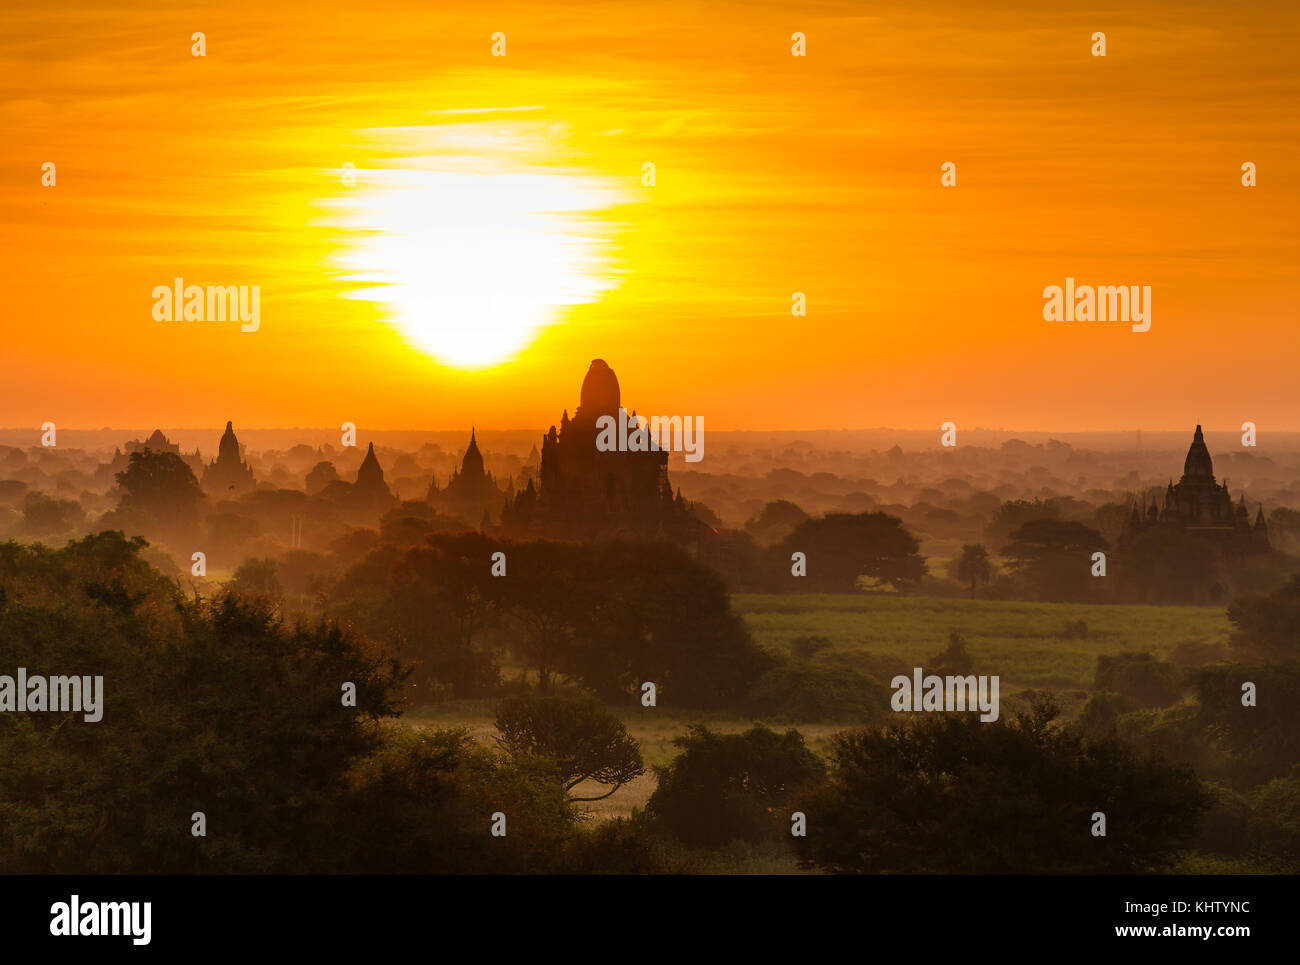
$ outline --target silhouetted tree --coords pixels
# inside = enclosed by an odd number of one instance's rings
[[[549,694],[554,676],[576,670],[572,656],[576,629],[588,610],[587,597],[595,592],[598,578],[590,559],[590,547],[547,541],[534,541],[512,545],[507,553],[507,576],[497,579],[493,589],[501,606],[521,624],[525,632],[520,648],[538,673],[538,687],[542,694]]]
[[[1113,740],[1086,741],[1073,731],[1054,726],[1057,708],[1041,700],[1011,721],[981,722],[977,714],[935,716],[877,731],[847,732],[834,736],[830,781],[798,802],[816,824],[816,832],[793,840],[803,862],[841,873],[1129,873],[1163,869],[1195,838],[1200,817],[1210,802],[1193,772],[1153,759],[1140,759],[1125,745]],[[1105,813],[1106,837],[1090,834],[1094,812]]]
[[[76,501],[51,498],[42,493],[33,491],[26,494],[24,498],[23,519],[23,530],[31,537],[46,537],[63,534],[68,534],[84,525],[86,516],[80,505]]]
[[[1097,692],[1110,692],[1128,699],[1132,706],[1168,706],[1179,699],[1178,673],[1172,662],[1160,660],[1150,653],[1127,652],[1113,655],[1102,655],[1098,657],[1093,690]]]
[[[956,572],[958,579],[969,584],[971,600],[976,598],[978,585],[990,583],[993,575],[993,568],[986,549],[982,544],[967,544],[962,547],[961,554],[957,561]]]
[[[147,448],[131,454],[126,469],[115,475],[121,494],[119,509],[129,518],[133,515],[144,519],[152,530],[169,540],[177,541],[192,537],[198,530],[199,507],[204,495],[189,465],[175,452],[155,452]]]
[[[1143,602],[1162,603],[1208,603],[1220,601],[1227,581],[1223,553],[1210,541],[1175,529],[1154,527],[1138,534],[1123,547],[1115,574],[1131,597]]]
[[[720,734],[698,724],[672,742],[682,751],[666,767],[655,767],[658,784],[646,807],[649,813],[685,844],[696,846],[716,846],[733,840],[788,839],[791,815],[788,810],[797,795],[824,778],[825,766],[806,746],[802,735],[792,728],[781,735],[759,725],[742,734]]]
[[[308,472],[305,478],[305,487],[307,492],[311,494],[319,493],[330,483],[341,479],[334,465],[328,461],[320,461]]]
[[[993,519],[985,529],[985,542],[994,545],[1004,544],[1013,538],[1013,533],[1024,524],[1034,520],[1047,519],[1059,520],[1061,516],[1061,508],[1058,500],[1052,499],[1044,500],[1036,498],[1032,500],[1018,499],[1004,501],[998,506]]]
[[[919,543],[898,518],[882,512],[856,514],[834,513],[805,521],[780,543],[774,553],[774,567],[780,566],[786,574],[790,573],[792,553],[803,552],[807,561],[807,576],[789,577],[786,584],[792,589],[810,592],[855,592],[863,580],[874,586],[888,585],[897,590],[922,578],[926,572],[925,561],[918,553]]]
[[[745,523],[745,530],[759,545],[769,546],[780,541],[786,537],[797,527],[809,519],[809,515],[796,504],[788,500],[776,500],[767,503],[759,514]]]
[[[500,735],[497,742],[513,756],[540,755],[555,762],[564,790],[569,793],[578,785],[588,780],[611,787],[606,793],[591,797],[573,797],[576,802],[602,801],[645,771],[638,744],[629,734],[621,720],[595,700],[522,695],[505,699],[498,706],[495,723]]]
[[[1021,525],[1012,535],[1012,542],[1001,550],[1002,556],[1009,559],[1012,572],[1033,596],[1042,600],[1075,600],[1085,598],[1091,586],[1092,553],[1109,549],[1107,542],[1097,531],[1079,522],[1053,519],[1036,519]]]
[[[385,571],[386,600],[376,616],[395,631],[401,653],[422,660],[424,673],[450,684],[458,696],[477,696],[491,691],[499,682],[499,672],[485,644],[485,632],[498,620],[500,604],[490,571],[491,554],[498,546],[479,533],[440,534],[424,546],[414,548],[395,558]]]
[[[277,565],[275,560],[268,558],[251,558],[244,561],[236,570],[227,586],[230,590],[246,596],[259,597],[272,602],[277,602],[283,594],[283,589],[277,576]]]
[[[394,715],[402,676],[393,663],[368,651],[358,639],[330,622],[284,625],[264,602],[227,594],[216,600],[188,598],[139,557],[144,543],[108,531],[56,550],[0,543],[0,580],[8,600],[0,612],[0,637],[14,666],[43,667],[104,676],[103,718],[94,724],[68,713],[0,714],[0,871],[12,873],[271,873],[339,868],[336,842],[362,825],[343,807],[349,769],[377,746],[376,720]],[[190,814],[203,810],[213,837],[191,836]],[[340,706],[342,683],[355,685],[356,707]]]
[[[1270,595],[1251,594],[1243,596],[1228,607],[1228,617],[1235,629],[1229,641],[1232,648],[1242,654],[1275,659],[1300,659],[1300,573]]]
[[[583,842],[575,839],[575,808],[561,787],[552,760],[538,756],[502,757],[476,745],[464,729],[434,729],[388,728],[378,749],[360,760],[349,771],[335,815],[336,825],[322,833],[320,845],[304,861],[309,871],[316,867],[357,873],[486,874],[563,872],[562,862],[584,852]],[[490,815],[504,813],[508,822],[506,836],[490,839],[492,847],[483,847]]]
[[[772,657],[755,645],[744,622],[731,610],[727,586],[718,574],[672,543],[614,541],[585,547],[581,553],[589,560],[581,585],[559,591],[574,594],[574,639],[565,665],[570,675],[601,695],[617,700],[647,681],[655,683],[660,697],[680,706],[734,706],[772,662]],[[584,600],[584,587],[591,590]]]
[[[1287,775],[1300,759],[1300,661],[1292,660],[1281,664],[1259,665],[1220,664],[1196,669],[1187,676],[1198,705],[1193,724],[1197,738],[1217,751],[1224,762],[1225,776],[1234,785],[1244,787]],[[1245,683],[1254,684],[1254,705],[1247,705],[1243,700]]]

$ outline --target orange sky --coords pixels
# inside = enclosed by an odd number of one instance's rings
[[[1294,3],[1232,4],[716,3],[250,3],[134,5],[132,12],[54,1],[6,11],[0,24],[0,198],[3,277],[0,426],[212,425],[418,428],[547,426],[573,406],[590,358],[605,357],[638,410],[701,416],[709,428],[973,427],[1072,430],[1206,426],[1300,430],[1296,383],[1300,194],[1300,75],[1294,66],[1300,11]],[[1070,277],[1084,284],[1151,285],[1152,328],[1043,321],[1043,288]],[[260,285],[261,329],[243,334],[234,323],[154,321],[152,290],[180,275],[189,284]],[[446,347],[505,360],[466,369],[436,356]],[[1241,162],[1257,164],[1259,187],[1241,187]],[[940,187],[942,162],[957,163],[957,188]],[[807,293],[808,317],[790,317],[793,291]],[[1091,33],[1107,33],[1107,57],[1090,56]],[[791,57],[792,32],[807,34],[807,57]],[[206,32],[207,56],[191,56],[192,32]],[[40,186],[44,161],[57,164],[57,186]],[[506,57],[491,56],[493,32],[506,34]],[[379,301],[356,297],[382,273]],[[643,163],[656,165],[656,186],[642,186]],[[357,167],[358,185],[343,184],[343,163]]]

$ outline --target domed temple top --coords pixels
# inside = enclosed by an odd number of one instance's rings
[[[620,406],[620,387],[615,373],[603,359],[595,359],[591,363],[582,385],[579,410],[575,415],[575,419],[581,415],[584,421],[589,420],[593,422],[601,415],[616,415]]]
[[[1196,427],[1194,437],[1185,460],[1183,480],[1213,481],[1213,469],[1212,460],[1202,434],[1202,428],[1198,423]]]

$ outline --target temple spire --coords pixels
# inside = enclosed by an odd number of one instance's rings
[[[1183,481],[1213,482],[1213,464],[1205,442],[1201,425],[1197,424],[1192,442],[1190,446],[1185,460]]]

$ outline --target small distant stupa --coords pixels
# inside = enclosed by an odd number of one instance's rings
[[[460,469],[452,474],[445,489],[439,489],[435,480],[431,482],[427,496],[427,501],[441,511],[451,515],[458,515],[472,525],[499,517],[509,496],[500,487],[495,477],[486,471],[484,461],[476,440],[476,430],[472,428],[470,441],[463,457]]]
[[[204,489],[214,494],[240,493],[251,489],[256,485],[252,469],[241,457],[241,448],[233,429],[232,422],[228,420],[225,431],[220,440],[217,458],[208,465],[203,474],[202,485]]]
[[[373,443],[370,443],[366,454],[359,468],[354,486],[354,491],[363,495],[371,495],[387,497],[391,496],[389,488],[385,481],[383,471],[375,454]]]

